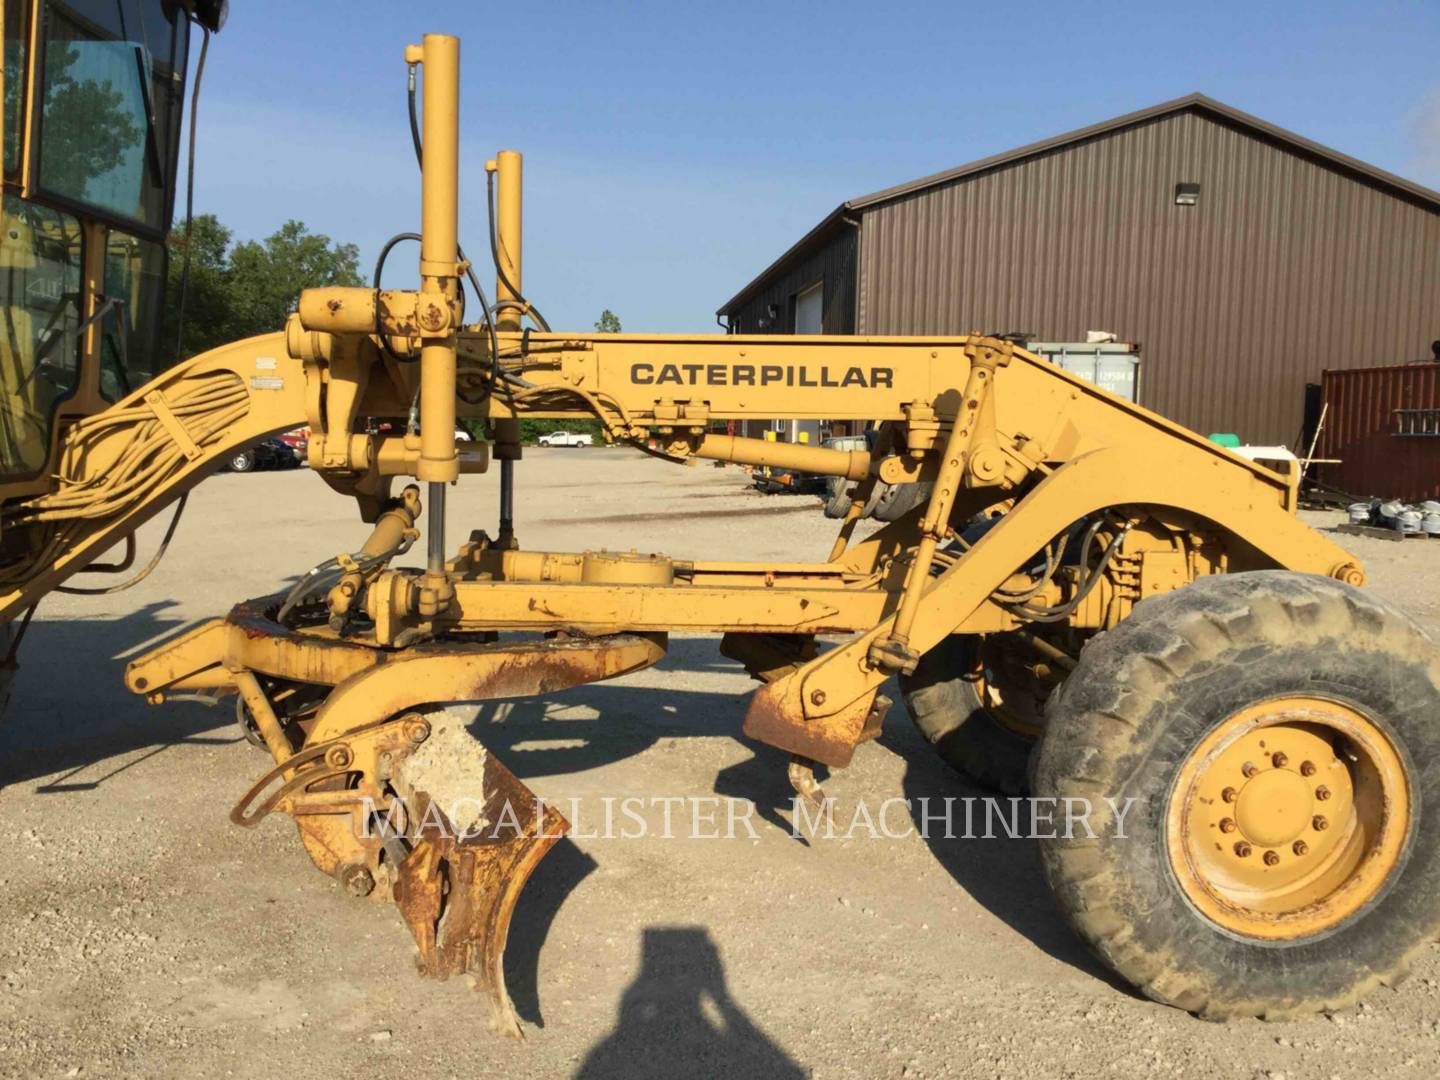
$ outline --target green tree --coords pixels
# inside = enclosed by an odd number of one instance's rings
[[[333,242],[329,236],[309,233],[304,224],[291,219],[263,242],[247,241],[236,245],[229,254],[228,289],[230,299],[231,339],[282,329],[289,314],[294,311],[302,288],[334,285],[357,286],[364,284],[358,272],[358,246]]]
[[[330,285],[363,285],[358,269],[358,247],[334,242],[327,235],[311,234],[302,223],[291,220],[264,241],[247,241],[232,245],[233,234],[212,213],[194,217],[189,244],[190,256],[181,357],[187,357],[241,338],[282,329],[289,313],[294,311],[301,288]],[[167,301],[162,325],[162,349],[174,349],[181,277],[185,263],[186,243],[184,226],[178,226],[170,232]]]
[[[596,331],[603,333],[619,333],[622,329],[621,320],[608,308],[603,310],[599,318],[594,325]]]
[[[232,234],[212,213],[194,217],[189,244],[190,259],[186,289],[184,340],[181,344],[181,356],[189,357],[228,342],[231,318],[227,276],[229,268],[228,255]],[[167,278],[167,302],[164,306],[160,344],[161,356],[175,347],[181,278],[185,265],[186,241],[184,228],[175,228],[170,236]]]

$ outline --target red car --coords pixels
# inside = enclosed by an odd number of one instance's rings
[[[287,446],[294,454],[298,462],[304,463],[307,458],[309,427],[302,427],[278,434],[275,439]]]

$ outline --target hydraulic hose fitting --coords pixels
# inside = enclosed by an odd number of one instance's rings
[[[342,629],[363,587],[381,573],[390,559],[414,542],[419,536],[415,526],[422,509],[419,487],[413,484],[406,487],[399,498],[391,502],[378,518],[369,537],[360,549],[362,562],[352,562],[346,573],[329,592],[326,598],[330,627],[338,632]],[[363,561],[370,556],[374,562]]]

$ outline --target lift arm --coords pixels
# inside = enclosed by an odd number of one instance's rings
[[[2,514],[6,550],[14,557],[0,569],[0,621],[13,617],[88,564],[194,486],[236,451],[266,436],[301,425],[306,421],[303,366],[288,354],[283,333],[251,338],[205,353],[166,372],[105,411],[75,422],[64,435],[56,487],[46,494],[6,505]]]

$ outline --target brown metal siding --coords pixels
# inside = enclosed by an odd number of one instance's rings
[[[1426,363],[1343,371],[1325,371],[1321,390],[1327,409],[1316,456],[1341,459],[1342,464],[1322,466],[1320,476],[1325,482],[1357,496],[1376,496],[1409,500],[1440,499],[1440,437],[1398,437],[1394,409],[1440,408],[1440,364]]]
[[[857,331],[876,335],[1022,331],[1047,340],[1082,340],[1087,330],[1108,330],[1145,348],[1142,403],[1203,432],[1234,431],[1249,442],[1294,442],[1300,429],[1305,383],[1319,381],[1321,371],[1427,356],[1429,341],[1440,336],[1440,216],[1434,209],[1192,110],[1152,120],[864,209]],[[1175,206],[1174,185],[1187,180],[1202,184],[1198,206]]]
[[[793,333],[793,297],[799,292],[823,280],[823,326],[825,334],[847,334],[855,332],[855,297],[857,242],[858,228],[838,220],[835,228],[812,253],[796,261],[737,306],[731,315],[730,324],[742,333]],[[776,305],[778,315],[770,326],[764,325],[770,304]]]
[[[849,334],[855,332],[855,296],[858,229],[838,219],[834,228],[819,239],[810,253],[790,262],[782,273],[765,282],[763,287],[734,307],[729,322],[736,332],[789,334],[794,332],[794,297],[798,293],[822,281],[823,331],[827,334]],[[738,434],[759,438],[772,426],[769,420],[743,421]],[[773,303],[778,313],[770,322],[768,308]]]

